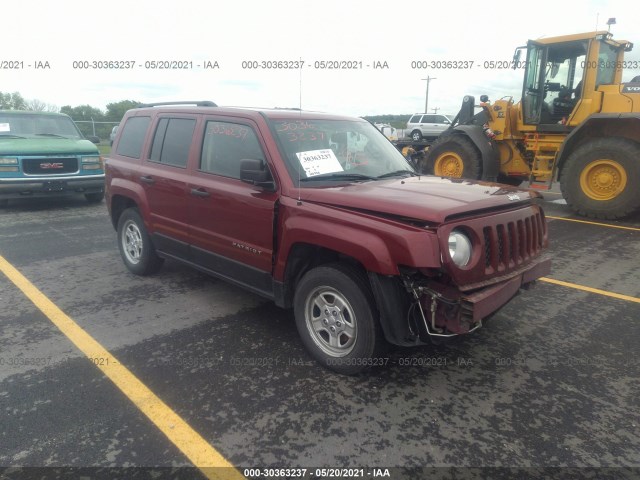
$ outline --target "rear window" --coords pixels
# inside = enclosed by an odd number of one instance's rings
[[[150,156],[150,160],[173,166],[182,167],[186,167],[188,159],[189,150],[191,145],[196,122],[195,119],[173,118],[162,118],[158,123],[155,134]]]
[[[408,123],[420,123],[421,115],[415,115],[411,117]]]
[[[131,117],[126,122],[123,128],[118,145],[116,153],[123,156],[134,158],[140,158],[145,137],[150,121],[150,117]]]

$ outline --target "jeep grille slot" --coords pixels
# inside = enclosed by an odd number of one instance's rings
[[[78,172],[78,159],[75,157],[64,157],[52,158],[49,157],[45,158],[22,158],[22,170],[27,175],[55,175],[73,173]]]
[[[505,223],[484,227],[482,236],[484,243],[485,273],[490,274],[512,269],[526,263],[539,254],[543,246],[543,220],[538,212],[528,217]]]

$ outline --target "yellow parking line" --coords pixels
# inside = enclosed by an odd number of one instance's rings
[[[607,291],[571,283],[558,280],[546,277],[543,277],[538,280],[545,282],[588,292],[602,295],[618,299],[629,301],[636,303],[640,303],[640,298],[630,296]]]
[[[216,450],[194,430],[176,413],[172,410],[109,352],[41,292],[12,265],[0,255],[0,271],[35,304],[50,321],[60,329],[65,336],[81,351],[146,415],[193,464],[200,469],[208,479],[245,479],[242,475]]]
[[[640,228],[630,227],[615,225],[608,224],[604,223],[581,220],[569,218],[550,216],[547,215],[546,218],[548,219],[568,221],[574,222],[594,225],[613,228],[628,230],[635,231],[640,231]]]

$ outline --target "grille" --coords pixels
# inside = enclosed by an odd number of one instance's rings
[[[24,173],[28,175],[52,175],[73,173],[78,171],[78,159],[74,157],[64,157],[62,158],[32,158],[22,159],[22,168]]]
[[[539,212],[531,216],[501,224],[484,227],[483,232],[485,259],[485,273],[489,274],[501,271],[510,270],[526,263],[539,254],[542,248],[544,239],[543,222]]]

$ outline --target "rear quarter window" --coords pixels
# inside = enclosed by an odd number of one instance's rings
[[[150,123],[150,117],[131,117],[126,122],[123,128],[117,148],[116,154],[132,158],[140,158],[147,130]]]

